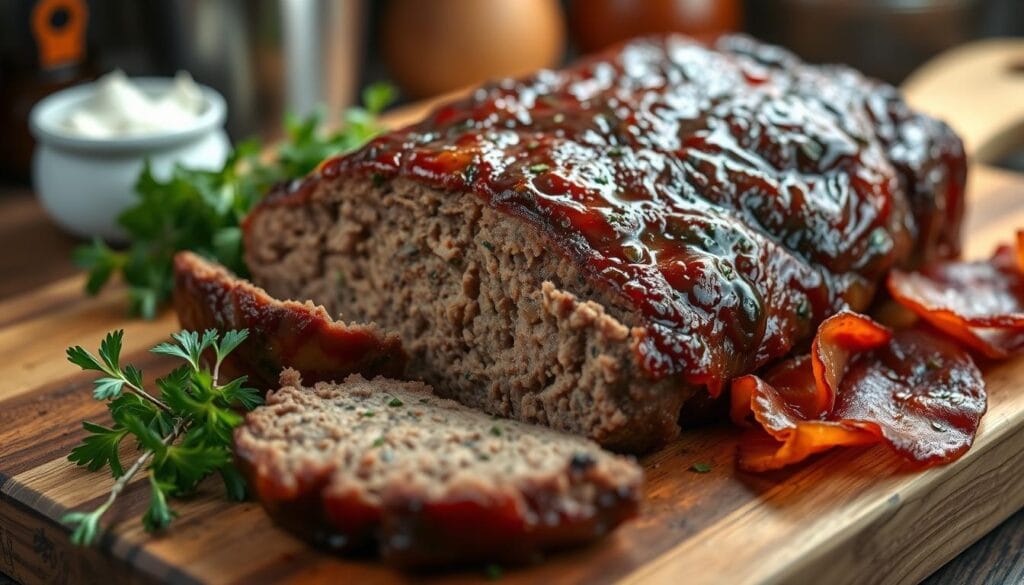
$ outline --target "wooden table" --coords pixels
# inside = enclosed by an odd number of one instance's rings
[[[71,249],[79,242],[63,233],[46,218],[37,202],[25,187],[0,187],[0,300],[29,292],[54,281],[74,274],[76,270],[70,260]],[[1024,582],[1024,510],[1016,514],[927,579],[927,585],[1017,583]],[[0,537],[0,571],[4,570],[2,542]],[[0,574],[0,585],[9,583],[10,579]]]

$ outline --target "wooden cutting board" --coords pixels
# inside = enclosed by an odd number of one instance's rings
[[[990,404],[974,448],[957,463],[921,472],[912,471],[883,448],[837,450],[787,470],[765,475],[741,474],[733,465],[737,432],[726,425],[689,429],[671,446],[644,459],[647,482],[642,516],[594,546],[557,555],[538,567],[505,568],[502,583],[656,582],[675,583],[914,583],[926,576],[1024,505],[1024,358],[985,367]],[[108,329],[126,329],[124,360],[142,366],[151,377],[167,372],[170,362],[145,351],[178,327],[171,313],[151,322],[124,319],[123,290],[111,290],[95,299],[81,296],[82,279],[76,276],[0,304],[0,524],[0,571],[26,583],[105,582],[244,583],[397,583],[417,581],[472,582],[486,578],[481,567],[425,576],[399,573],[370,560],[346,560],[318,552],[276,528],[256,503],[226,503],[215,480],[208,482],[192,500],[175,504],[181,515],[165,535],[144,534],[139,521],[148,493],[145,481],[134,481],[106,520],[116,523],[95,549],[74,548],[57,520],[70,509],[90,509],[103,500],[113,480],[72,466],[64,457],[83,436],[80,420],[105,421],[104,406],[90,398],[91,378],[64,361],[64,348],[77,343],[93,349]],[[975,164],[970,173],[966,255],[982,256],[1024,224],[1024,177]],[[942,110],[927,99],[934,86],[921,94],[912,83],[907,94],[923,107]],[[694,463],[710,463],[712,470],[704,475],[688,471]]]

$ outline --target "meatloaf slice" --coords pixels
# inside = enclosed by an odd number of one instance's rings
[[[287,369],[281,376],[282,388],[269,394],[265,405],[251,412],[235,434],[236,456],[258,499],[276,520],[299,536],[344,553],[376,548],[384,560],[403,565],[433,565],[472,561],[526,561],[543,551],[575,545],[597,538],[637,513],[643,472],[632,460],[602,451],[590,441],[527,424],[492,417],[449,400],[436,397],[425,384],[352,375],[340,384],[321,383],[304,388],[297,371]]]
[[[251,383],[261,388],[273,388],[283,367],[295,368],[312,381],[337,380],[355,372],[372,376],[379,374],[396,376],[402,373],[407,358],[397,334],[386,333],[375,325],[349,324],[333,320],[323,307],[308,302],[282,301],[273,298],[263,290],[232,274],[227,269],[190,252],[179,252],[174,259],[175,281],[173,301],[181,326],[191,330],[217,329],[221,331],[247,329],[250,335],[223,363],[224,372],[232,376],[247,375]]]

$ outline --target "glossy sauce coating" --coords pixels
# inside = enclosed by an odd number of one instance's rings
[[[672,375],[717,393],[724,382],[783,356],[812,335],[818,322],[842,307],[865,308],[879,280],[891,266],[957,252],[965,166],[960,142],[945,125],[911,112],[892,87],[869,81],[846,67],[808,67],[783,50],[742,37],[725,37],[712,49],[678,36],[637,40],[559,71],[543,71],[524,79],[498,81],[437,110],[421,122],[376,139],[355,153],[326,162],[315,176],[270,199],[267,204],[302,200],[314,182],[367,174],[382,182],[399,175],[456,194],[469,191],[541,232],[589,278],[640,317],[643,334],[635,352],[652,379]]]

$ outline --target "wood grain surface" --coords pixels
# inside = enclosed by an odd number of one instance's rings
[[[788,471],[767,475],[741,475],[733,466],[736,432],[726,426],[689,429],[678,442],[644,460],[648,478],[643,515],[598,545],[554,556],[544,565],[505,569],[502,583],[646,582],[731,583],[807,582],[852,583],[912,583],[921,580],[1024,505],[1024,360],[986,367],[991,403],[975,448],[957,464],[922,472],[912,472],[882,447],[832,452]],[[63,348],[74,343],[93,347],[108,329],[126,328],[125,359],[140,364],[150,377],[166,372],[169,362],[144,350],[177,328],[172,315],[150,322],[125,319],[122,290],[112,290],[92,300],[81,295],[81,278],[62,278],[0,303],[0,450],[0,570],[23,583],[95,581],[247,583],[274,581],[312,583],[402,583],[425,579],[389,569],[369,560],[346,560],[319,553],[274,527],[256,503],[229,504],[212,481],[189,501],[177,504],[181,515],[169,532],[155,537],[142,532],[139,521],[147,495],[144,484],[135,481],[109,519],[115,524],[95,550],[69,547],[66,530],[55,521],[67,510],[91,507],[103,498],[112,480],[73,467],[64,457],[81,436],[80,420],[105,421],[103,406],[90,398],[90,377],[63,361]],[[1024,178],[980,167],[971,177],[968,254],[985,254],[1024,220]],[[429,581],[464,583],[485,579],[480,566],[424,577]],[[712,464],[708,475],[687,471],[695,461]]]

